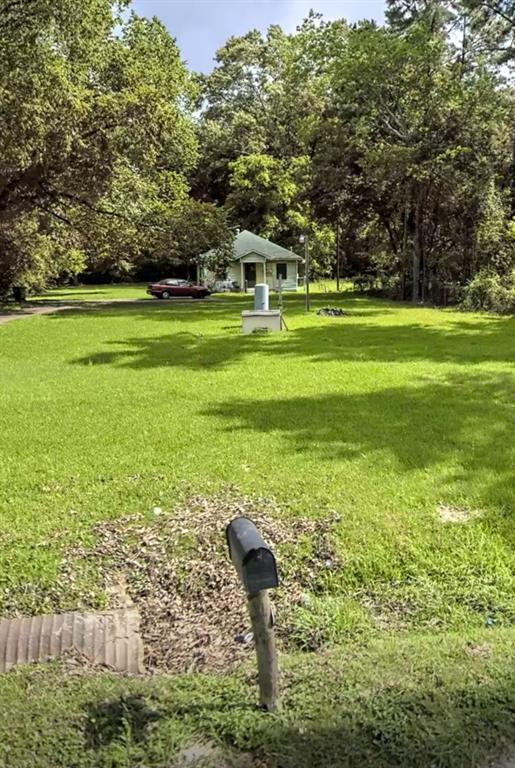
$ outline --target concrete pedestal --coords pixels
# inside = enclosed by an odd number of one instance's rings
[[[250,310],[242,312],[242,332],[248,334],[259,329],[266,329],[269,331],[281,331],[281,314],[280,310]]]

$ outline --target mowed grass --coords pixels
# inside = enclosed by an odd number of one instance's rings
[[[46,301],[50,300],[69,301],[95,301],[116,300],[149,298],[146,292],[148,282],[146,283],[129,283],[90,285],[65,286],[49,289],[43,293],[34,296],[30,296],[29,300]]]
[[[489,655],[479,652],[489,645],[466,645],[460,636],[384,638],[359,647],[351,646],[322,654],[282,658],[282,710],[271,717],[254,707],[254,679],[250,674],[215,676],[210,675],[158,676],[131,679],[112,675],[65,674],[60,667],[16,670],[0,679],[3,712],[0,722],[0,766],[7,768],[79,767],[84,768],[267,768],[428,768],[434,766],[457,768],[509,768],[510,763],[493,763],[487,758],[509,748],[513,735],[515,667],[507,662],[513,653],[512,635],[499,629]],[[198,763],[191,758],[196,753],[212,756]]]
[[[6,701],[40,690],[30,705],[39,727],[71,705],[62,733],[67,745],[54,765],[163,765],[163,743],[170,754],[195,734],[265,755],[270,765],[418,765],[473,766],[514,739],[515,497],[515,319],[411,307],[356,297],[318,294],[313,307],[336,303],[349,311],[345,319],[305,315],[300,295],[286,298],[287,334],[241,336],[239,315],[251,298],[232,295],[212,302],[160,302],[67,311],[0,326],[0,596],[4,610],[38,611],[58,578],[59,565],[69,547],[90,539],[94,522],[147,511],[157,505],[168,511],[191,494],[213,494],[230,484],[246,495],[275,497],[286,516],[340,517],[334,535],[336,565],[315,576],[316,587],[305,606],[292,607],[296,647],[318,649],[285,661],[292,681],[281,720],[265,719],[251,710],[248,679],[237,677],[164,679],[160,684],[95,678],[85,687],[91,700],[105,695],[131,695],[150,697],[165,713],[141,744],[124,727],[88,753],[82,714],[73,714],[84,696],[71,681],[55,699],[48,692],[63,671],[14,673],[1,679]],[[102,603],[92,563],[79,585],[88,604]],[[15,759],[5,765],[25,765],[26,748],[12,737]],[[179,710],[164,702],[179,686]],[[72,592],[61,608],[75,607]],[[464,522],[444,522],[442,516],[462,518]],[[16,715],[5,713],[12,732]],[[42,739],[41,755],[53,744]]]
[[[149,281],[140,283],[129,283],[94,285],[64,286],[48,290],[38,295],[28,297],[30,301],[49,301],[53,300],[66,301],[92,301],[121,300],[149,298],[146,292]],[[311,290],[315,293],[326,294],[336,291],[336,281],[328,280],[318,283],[311,284]],[[341,288],[350,289],[351,283],[342,281]],[[228,299],[234,296],[225,294],[224,298]],[[298,292],[302,292],[301,287]]]

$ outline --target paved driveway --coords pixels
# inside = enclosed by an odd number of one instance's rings
[[[18,319],[34,315],[46,314],[68,308],[68,304],[63,306],[48,306],[36,307],[32,306],[23,308],[18,311],[0,313],[0,324],[8,322],[12,320]]]
[[[18,311],[6,312],[0,313],[0,324],[25,317],[42,314],[46,314],[62,310],[69,309],[85,308],[90,309],[101,306],[115,306],[125,304],[145,304],[149,303],[158,305],[162,308],[168,306],[178,303],[192,303],[197,301],[191,298],[177,297],[164,301],[159,301],[154,298],[95,299],[89,300],[85,299],[64,301],[56,300],[41,301],[36,304],[26,305]],[[201,302],[203,304],[223,300],[218,297],[209,297]]]

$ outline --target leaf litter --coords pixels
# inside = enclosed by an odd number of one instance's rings
[[[163,511],[151,521],[144,515],[133,515],[94,526],[95,543],[89,547],[77,547],[68,552],[64,567],[70,577],[80,562],[95,562],[112,608],[134,604],[140,612],[146,670],[185,673],[196,671],[226,671],[236,666],[253,651],[245,594],[229,557],[225,534],[226,524],[239,515],[252,519],[277,556],[281,585],[272,595],[279,618],[277,629],[279,644],[285,647],[288,643],[288,613],[293,604],[301,604],[307,590],[317,589],[317,581],[330,559],[334,568],[340,563],[333,547],[331,533],[340,518],[336,514],[324,520],[286,518],[275,501],[265,498],[252,498],[229,490],[217,496],[195,496],[169,513]],[[308,538],[308,553],[304,544]]]

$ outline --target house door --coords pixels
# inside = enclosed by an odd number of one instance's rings
[[[247,288],[254,288],[256,284],[256,263],[244,263],[244,271],[245,281]]]

